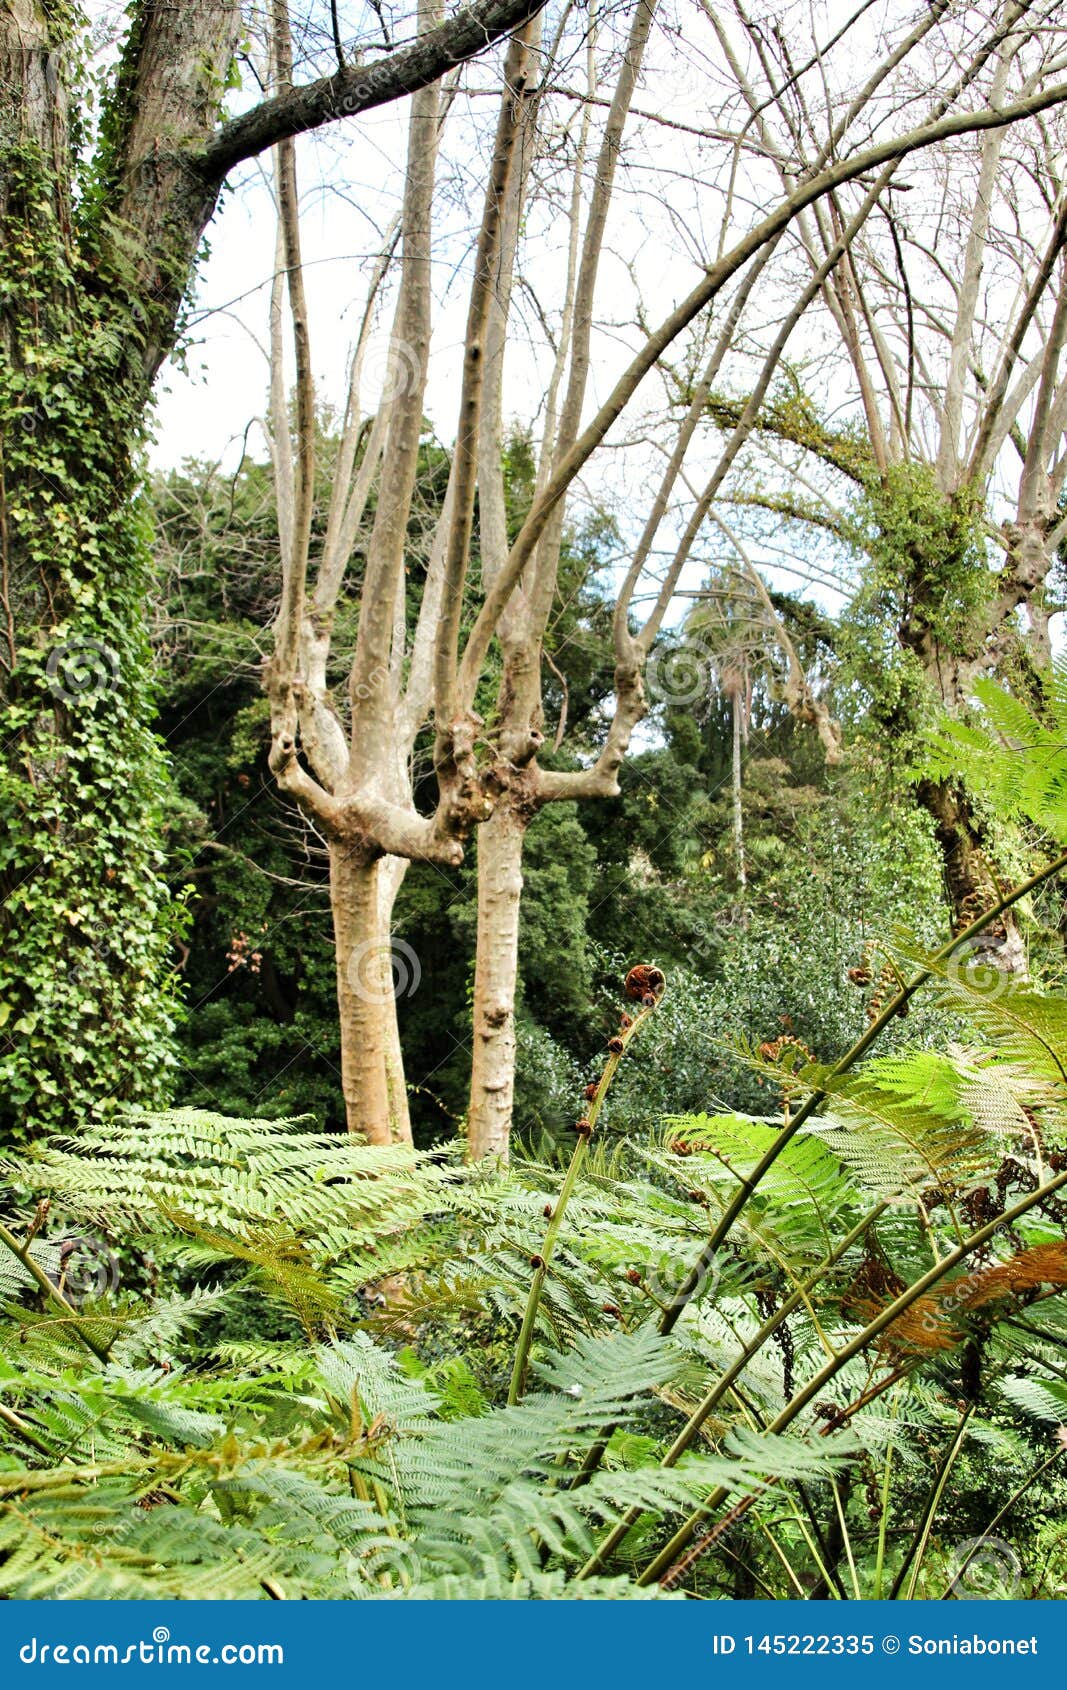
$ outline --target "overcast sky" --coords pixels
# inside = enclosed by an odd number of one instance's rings
[[[638,314],[654,324],[694,285],[700,265],[716,255],[728,149],[698,139],[689,131],[716,127],[721,62],[706,22],[698,41],[688,0],[661,13],[629,127],[598,285],[596,332],[586,414],[603,398],[639,340]],[[235,468],[244,447],[260,457],[268,370],[265,348],[270,284],[275,264],[275,219],[265,160],[250,166],[229,186],[209,233],[209,246],[190,311],[183,367],[169,364],[159,380],[154,464],[167,469],[195,456]],[[310,306],[314,374],[320,401],[343,406],[350,347],[364,307],[367,281],[402,189],[407,113],[407,101],[301,139],[298,145],[306,283]],[[426,410],[437,435],[448,444],[454,435],[470,259],[495,115],[501,49],[464,72],[464,88],[450,112],[442,150],[435,241],[436,316]],[[643,417],[662,409],[664,389],[653,375],[586,475],[585,492],[614,511],[626,540],[637,530],[662,465],[662,430],[642,427]],[[529,297],[517,293],[505,391],[507,419],[537,429],[550,366],[545,336]],[[526,231],[523,268],[550,322],[557,323],[564,274],[566,173]],[[842,378],[823,393],[839,420],[857,407],[850,371],[825,319],[812,318],[794,335],[789,355],[802,363],[833,345]],[[765,343],[789,298],[787,282],[763,282],[746,314],[732,377],[735,392],[744,379],[746,351]],[[734,186],[731,239],[778,194],[773,171],[745,158]],[[848,48],[853,60],[865,40],[873,53],[886,20],[898,30],[907,9],[892,0],[873,0]],[[389,305],[366,363],[365,405],[372,406],[385,369]],[[709,558],[722,555],[725,543],[712,533],[698,550],[686,586],[696,586]],[[575,133],[581,108],[561,95],[552,103],[552,121]],[[929,188],[919,159],[909,162],[909,176],[924,186],[907,203],[908,216],[917,217]],[[582,86],[585,56],[578,50],[556,77],[562,86]],[[784,585],[795,585],[772,555],[760,559]],[[888,103],[871,116],[871,125],[901,118]],[[867,72],[857,61],[839,68],[846,83]],[[846,14],[840,0],[822,11],[837,26]],[[689,466],[692,485],[701,483],[700,449]],[[239,101],[256,97],[248,77]]]

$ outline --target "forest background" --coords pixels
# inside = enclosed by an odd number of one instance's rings
[[[719,7],[704,0],[386,5],[93,4],[0,3],[0,908],[0,1425],[0,1588],[15,1595],[475,1595],[924,1596],[1061,1594],[1067,1259],[1067,998],[1064,994],[1067,670],[1058,660],[1067,590],[1067,16],[1058,0]]]
[[[943,875],[932,822],[913,801],[916,772],[909,747],[883,733],[901,665],[890,660],[871,694],[872,643],[899,607],[862,548],[869,496],[825,464],[824,508],[841,499],[840,531],[812,521],[789,475],[811,461],[780,462],[782,440],[753,441],[719,501],[734,530],[708,525],[679,579],[650,680],[648,717],[621,774],[621,797],[541,809],[527,839],[519,948],[515,1129],[533,1144],[565,1127],[578,1075],[609,1023],[621,964],[647,954],[680,986],[645,1047],[625,1122],[713,1103],[754,1108],[761,1086],[730,1056],[733,1039],[792,1031],[829,1057],[840,1053],[865,1023],[866,999],[846,977],[869,941],[905,920],[929,937],[939,930]],[[186,808],[170,826],[176,882],[191,862],[192,924],[183,941],[180,1101],[241,1113],[310,1110],[332,1126],[343,1120],[328,890],[321,855],[264,770],[270,730],[260,674],[278,591],[276,491],[265,440],[270,279],[275,273],[273,184],[256,170],[227,209],[200,284],[183,371],[165,376],[152,462],[157,569],[151,610],[161,724]],[[695,373],[706,332],[653,385],[607,462],[584,477],[568,518],[563,576],[545,640],[545,719],[566,731],[563,767],[595,765],[609,731],[615,657],[610,627],[624,561],[635,546],[665,440]],[[599,282],[594,392],[647,317],[659,279],[643,248],[678,217],[675,194],[707,217],[708,148],[698,114],[707,107],[710,49],[682,14],[659,23],[647,51],[641,109],[628,119],[625,180]],[[453,1136],[467,1115],[477,917],[476,848],[459,868],[414,863],[399,892],[391,943],[402,1044],[418,1142]],[[316,141],[302,198],[307,300],[316,335],[317,471],[313,550],[321,547],[346,403],[348,347],[355,275],[371,267],[397,208],[398,174],[383,181],[378,165],[403,153],[403,123],[389,111],[370,121],[365,151]],[[419,497],[408,540],[424,553],[446,492],[454,340],[464,332],[459,265],[470,258],[473,161],[465,132],[448,162],[457,203],[438,216],[438,330],[429,361]],[[505,490],[512,538],[532,500],[547,378],[540,326],[523,320],[510,345],[503,413]],[[773,395],[857,438],[856,396],[829,395],[841,354],[814,311],[801,322],[773,374]],[[788,700],[789,645],[845,733],[848,757],[834,764]],[[732,345],[722,389],[743,396],[768,334],[794,302],[792,276],[774,277],[778,305]],[[565,249],[550,220],[563,190],[554,179],[527,240],[528,264],[566,291]],[[562,88],[579,69],[609,90],[625,23],[608,11],[598,27],[603,67],[582,66],[583,35],[552,73]],[[397,380],[383,307],[362,353],[364,394]],[[577,146],[581,92],[571,87],[552,115],[561,147]],[[758,563],[775,605],[756,603],[737,540]],[[733,645],[741,679],[736,707],[722,677]],[[736,793],[732,741],[736,714],[744,742]],[[697,440],[694,458],[710,474],[716,444]],[[878,35],[863,18],[861,41],[873,53]],[[177,455],[208,437],[213,454]]]

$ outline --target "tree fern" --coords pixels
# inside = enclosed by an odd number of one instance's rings
[[[973,691],[982,709],[979,719],[964,721],[946,717],[933,737],[931,771],[943,778],[962,778],[989,802],[1003,818],[1027,818],[1045,828],[1058,841],[1067,838],[1067,666],[1058,660],[1045,677],[1040,719],[1028,703],[987,679],[977,680]]]
[[[8,1180],[48,1193],[66,1212],[114,1237],[134,1227],[142,1237],[175,1229],[226,1235],[258,1247],[271,1230],[299,1240],[313,1266],[359,1255],[371,1273],[391,1271],[387,1253],[390,1234],[401,1240],[426,1215],[454,1207],[454,1176],[437,1161],[403,1146],[385,1148],[314,1132],[295,1121],[233,1121],[205,1111],[186,1109],[153,1115],[130,1111],[104,1129],[87,1126],[74,1137],[52,1139],[32,1156],[0,1164]],[[383,1266],[374,1262],[384,1242]],[[220,1244],[219,1260],[229,1252]]]

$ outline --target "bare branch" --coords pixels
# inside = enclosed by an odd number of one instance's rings
[[[199,173],[209,182],[219,182],[234,166],[280,141],[410,95],[439,80],[458,63],[477,56],[502,37],[521,27],[541,9],[544,0],[477,0],[454,17],[421,34],[415,42],[371,64],[350,65],[331,76],[280,94],[225,124],[192,161]]]
[[[473,522],[486,352],[486,338],[492,300],[492,290],[499,263],[504,209],[524,116],[524,94],[531,67],[530,25],[511,42],[504,69],[504,88],[477,247],[465,339],[459,422],[454,453],[453,495],[444,566],[444,580],[435,663],[435,710],[440,734],[453,717],[459,625]]]
[[[802,210],[833,190],[890,161],[898,161],[913,152],[963,134],[1003,129],[1067,100],[1067,83],[1058,83],[1001,108],[954,114],[916,128],[902,136],[875,144],[805,180],[707,272],[703,279],[647,340],[619,378],[609,396],[555,471],[512,547],[507,566],[487,596],[466,647],[460,667],[460,695],[464,701],[472,699],[497,620],[559,501],[629,402],[643,379],[668,347],[722,289],[735,273]]]

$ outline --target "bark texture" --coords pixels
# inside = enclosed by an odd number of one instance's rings
[[[1002,892],[987,856],[985,834],[967,795],[955,781],[920,781],[916,797],[934,821],[935,834],[944,865],[945,889],[954,931],[963,931],[981,912],[999,902]],[[1026,974],[1027,962],[1022,936],[1010,911],[988,924],[974,948],[1005,973]]]
[[[342,1084],[349,1130],[378,1145],[411,1141],[395,1014],[396,994],[408,984],[397,962],[396,979],[390,929],[392,897],[382,895],[382,864],[378,859],[368,862],[362,852],[336,844],[330,849],[330,893],[335,937],[337,992],[342,1054]]]
[[[254,156],[281,140],[398,99],[434,83],[457,65],[478,55],[541,11],[544,0],[477,0],[447,21],[423,33],[417,41],[376,62],[352,64],[330,77],[284,92],[224,126],[196,161],[204,176],[220,179],[241,161]]]
[[[171,932],[158,831],[165,797],[159,750],[152,738],[147,643],[142,618],[146,548],[136,501],[138,459],[153,376],[173,347],[181,308],[225,176],[235,163],[300,132],[409,94],[436,110],[433,86],[446,70],[482,51],[537,9],[531,0],[477,0],[445,21],[427,4],[432,24],[415,43],[304,89],[280,75],[278,94],[231,124],[220,123],[220,106],[242,27],[241,0],[135,1],[104,104],[88,186],[75,195],[71,111],[79,99],[84,22],[67,0],[0,0],[0,384],[0,707],[5,713],[0,794],[11,828],[5,845],[2,919],[10,967],[0,958],[0,996],[9,1026],[33,1025],[32,1039],[0,1043],[0,1095],[21,1133],[25,1119],[62,1123],[64,1109],[84,1109],[103,1095],[140,1096],[145,1074],[164,1075],[173,979],[166,961]],[[342,950],[345,1090],[351,1118],[391,1137],[408,1133],[394,1005],[374,952],[391,909],[390,876],[375,865],[384,854],[457,856],[397,794],[392,775],[371,784],[345,776],[342,726],[321,695],[302,696],[322,666],[323,621],[306,630],[299,573],[290,568],[286,646],[309,658],[292,673],[271,761],[282,784],[302,798],[343,866],[334,909]],[[310,474],[305,460],[290,523],[289,566],[308,538]],[[364,943],[371,946],[369,1003],[348,987],[349,964]],[[379,722],[393,701],[377,667],[359,699]],[[300,729],[326,786],[295,764]],[[418,448],[419,395],[407,423],[408,457]],[[283,186],[295,217],[295,179],[283,160]],[[398,595],[385,590],[385,625],[390,628]],[[419,140],[432,176],[433,134]],[[68,1036],[75,1021],[92,1029],[79,1044]],[[301,421],[308,429],[310,383],[304,383]]]
[[[507,1158],[514,1096],[516,1044],[515,1033],[515,1001],[518,967],[520,908],[523,883],[522,866],[525,824],[511,805],[501,805],[477,833],[478,885],[477,963],[473,1009],[473,1053],[468,1128],[468,1152],[471,1158]]]

